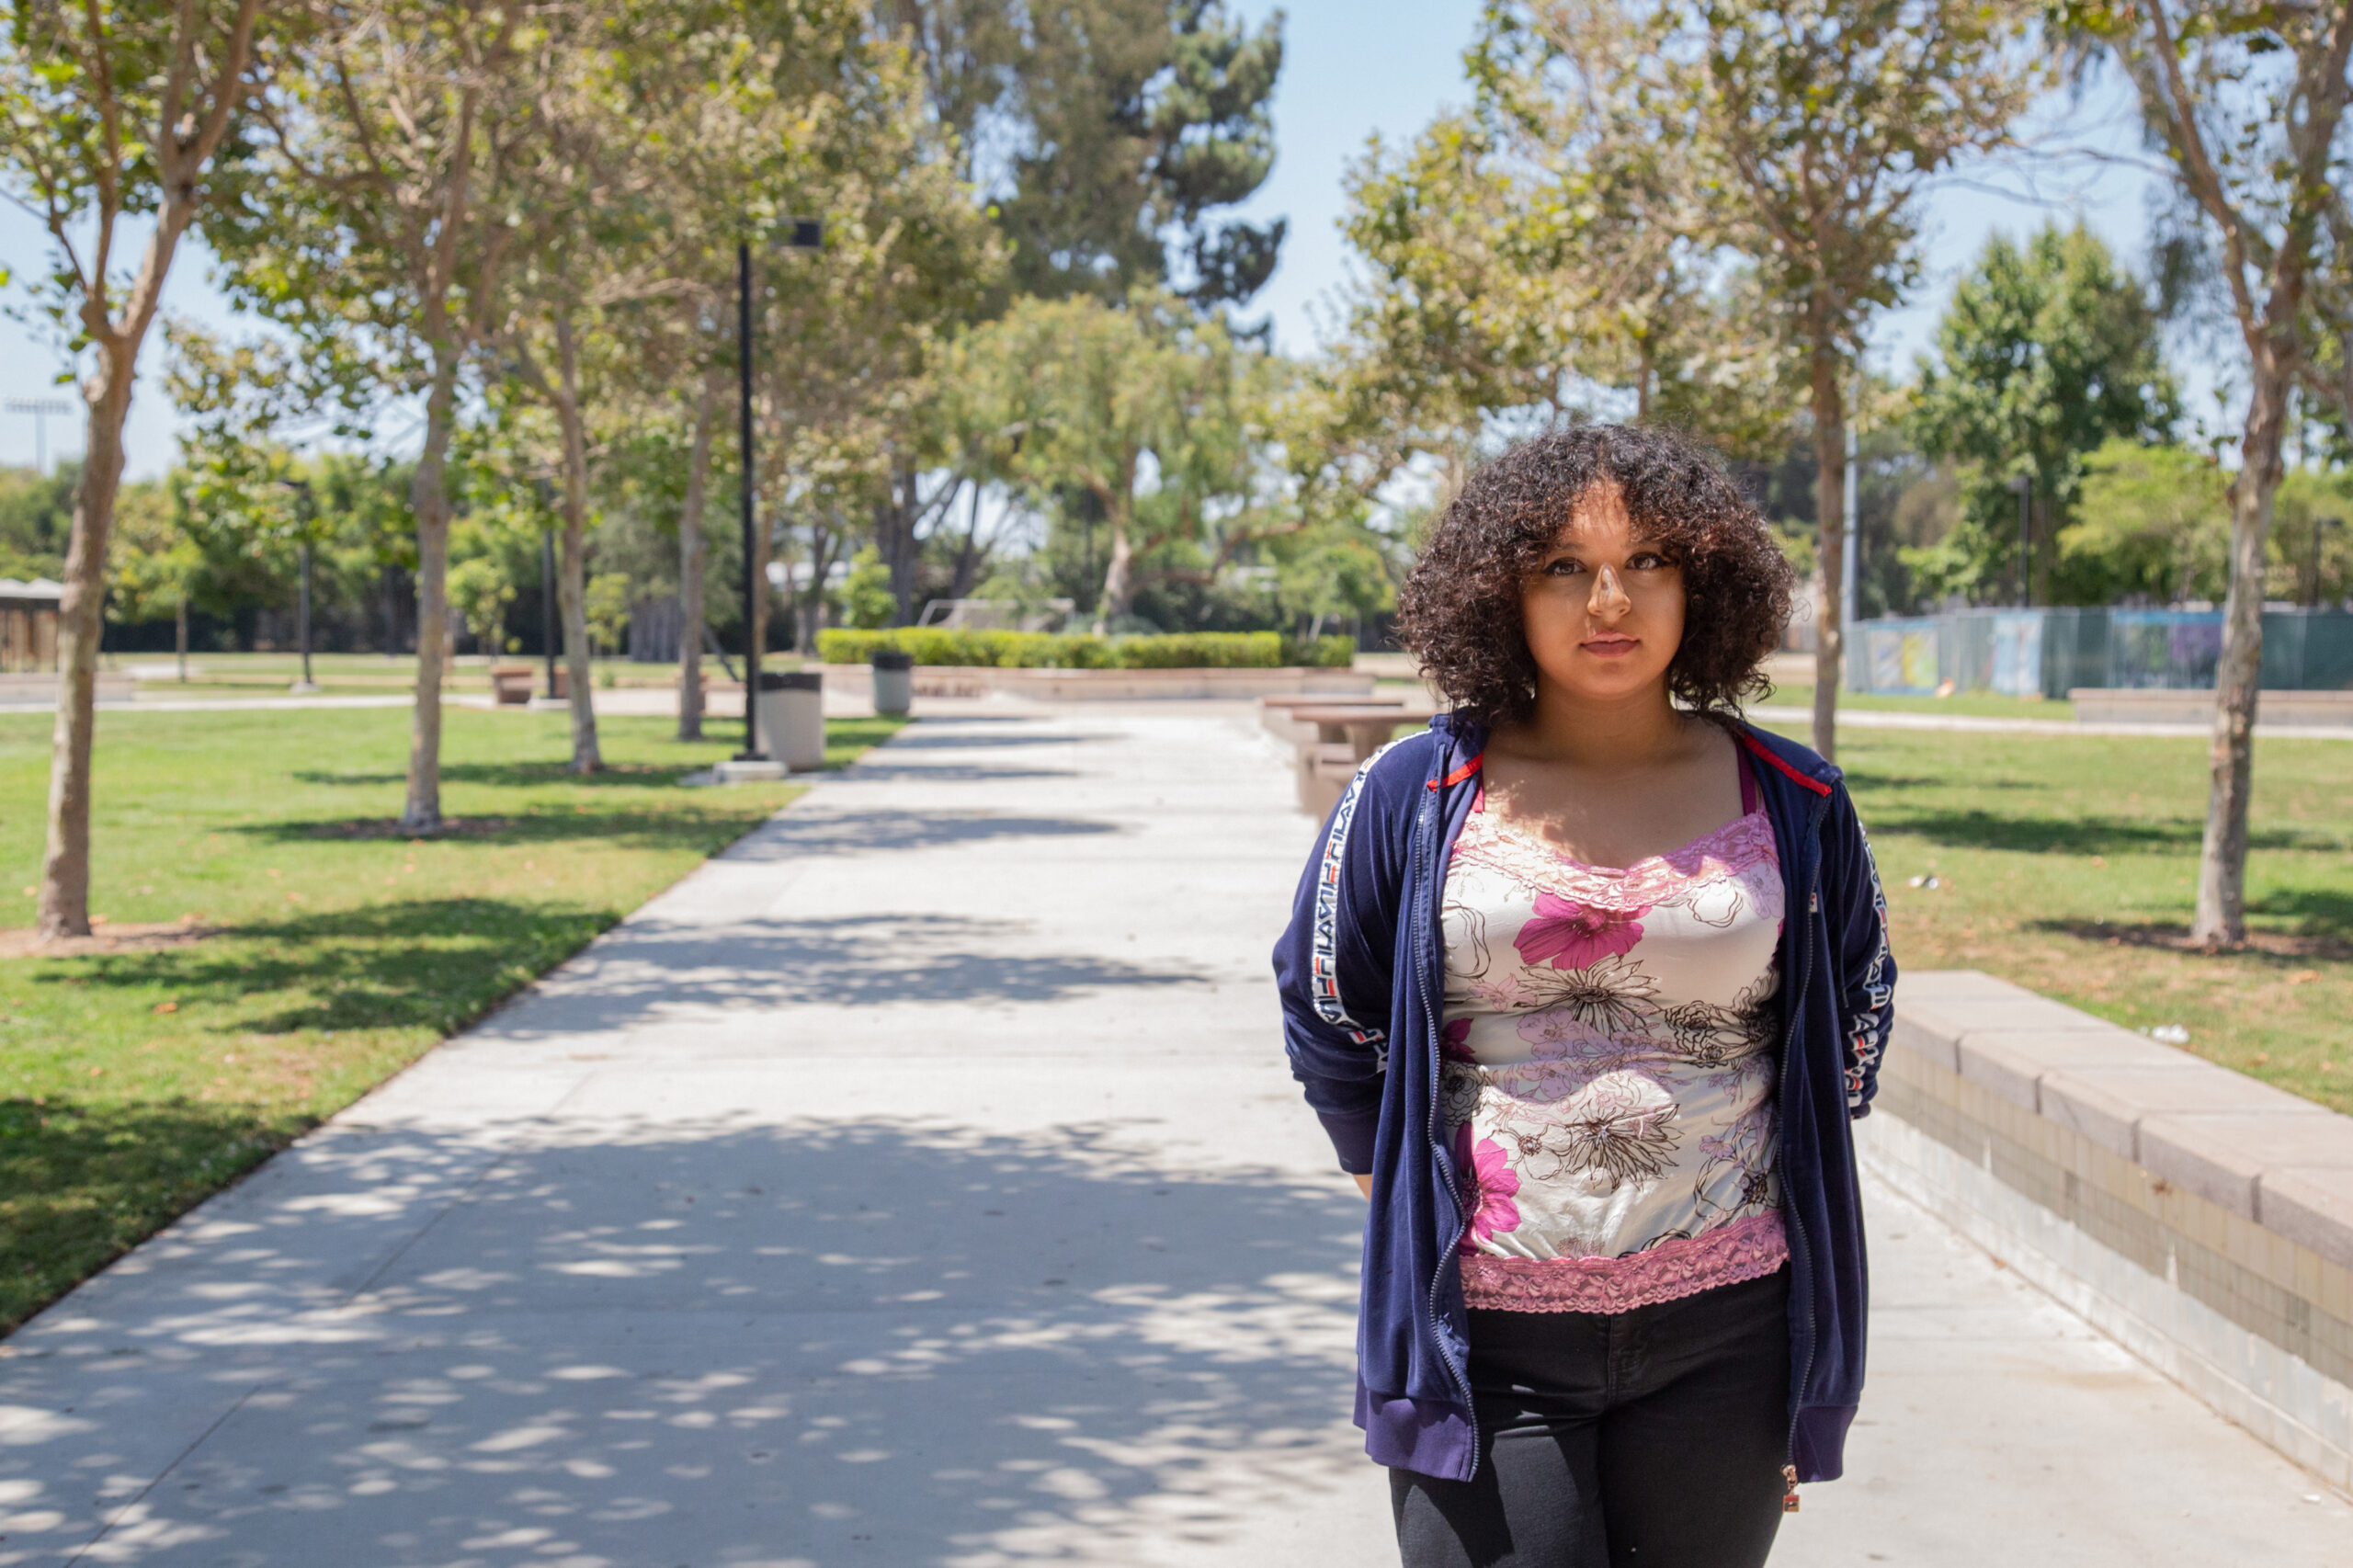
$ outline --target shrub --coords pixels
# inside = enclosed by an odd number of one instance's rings
[[[818,634],[819,657],[827,664],[865,664],[878,647],[907,651],[917,665],[1074,669],[1268,668],[1295,663],[1344,667],[1353,656],[1353,643],[1345,636],[1328,636],[1305,644],[1275,632],[1187,633],[1108,639],[1088,635],[903,627],[887,631],[828,630]]]
[[[1284,637],[1282,663],[1287,665],[1302,665],[1314,667],[1347,668],[1352,665],[1356,652],[1354,639],[1343,634],[1324,635],[1311,641]]]

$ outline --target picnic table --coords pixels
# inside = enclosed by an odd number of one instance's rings
[[[1386,744],[1400,725],[1426,722],[1435,713],[1435,709],[1409,707],[1402,702],[1385,703],[1336,703],[1291,708],[1290,716],[1296,723],[1314,725],[1321,744],[1347,744],[1356,763],[1359,764]]]

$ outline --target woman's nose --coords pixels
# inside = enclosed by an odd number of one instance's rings
[[[1631,601],[1614,570],[1605,563],[1596,574],[1588,601],[1588,612],[1596,617],[1606,618],[1624,613],[1631,606]]]

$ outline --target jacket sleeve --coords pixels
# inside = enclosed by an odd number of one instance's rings
[[[1833,919],[1830,933],[1844,1056],[1846,1088],[1850,1118],[1867,1116],[1877,1087],[1877,1076],[1891,1026],[1897,969],[1890,949],[1886,902],[1873,856],[1844,783],[1837,785],[1824,829],[1824,894]]]
[[[1389,819],[1392,794],[1371,777],[1387,752],[1360,767],[1324,827],[1298,885],[1290,922],[1273,952],[1286,1048],[1292,1073],[1333,1142],[1342,1171],[1370,1173],[1385,1079],[1397,915],[1402,898],[1404,835]]]

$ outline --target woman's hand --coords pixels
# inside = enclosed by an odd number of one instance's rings
[[[1369,1199],[1371,1189],[1371,1177],[1370,1174],[1354,1174],[1353,1179],[1363,1196]]]

